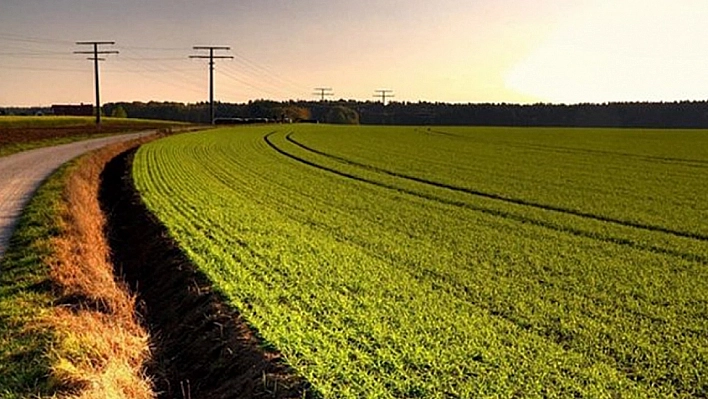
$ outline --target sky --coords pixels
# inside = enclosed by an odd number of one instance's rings
[[[224,45],[232,49],[216,53],[235,57],[215,62],[215,99],[227,102],[244,102],[257,99],[316,99],[315,87],[332,88],[332,99],[375,100],[375,89],[392,89],[396,101],[424,101],[466,103],[598,103],[620,101],[708,100],[708,0],[261,0],[0,0],[0,106],[45,106],[58,103],[94,102],[93,65],[86,57],[72,52],[90,50],[74,42],[101,40],[117,42],[101,49],[120,51],[100,64],[102,102],[133,101],[166,101],[195,102],[208,100],[208,61],[187,57],[206,53],[191,48],[200,45]]]

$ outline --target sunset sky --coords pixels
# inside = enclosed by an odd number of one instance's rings
[[[372,100],[375,89],[392,89],[398,101],[554,103],[697,100],[708,99],[708,0],[204,0],[198,1],[176,0],[1,0],[0,5],[0,106],[29,106],[93,101],[93,65],[85,57],[71,52],[89,49],[73,44],[77,41],[112,40],[117,45],[104,47],[121,51],[101,63],[102,101],[205,101],[208,96],[208,72],[206,60],[189,60],[194,45],[231,45],[234,60],[218,60],[216,70],[216,99],[238,103],[254,99],[314,99],[314,87],[332,87],[336,98]]]

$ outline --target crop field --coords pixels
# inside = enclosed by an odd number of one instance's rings
[[[402,127],[352,127],[281,125],[230,128],[173,136],[142,146],[132,167],[136,185],[149,208],[162,220],[181,247],[258,333],[266,345],[273,348],[325,398],[575,397],[681,398],[708,397],[708,131],[649,130]]]

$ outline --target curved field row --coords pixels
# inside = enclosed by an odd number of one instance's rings
[[[601,149],[582,148],[558,145],[530,143],[528,142],[524,143],[520,142],[492,140],[487,143],[494,143],[506,146],[522,148],[528,148],[543,152],[557,152],[567,154],[589,154],[623,158],[632,158],[644,161],[666,163],[676,163],[688,165],[700,168],[704,168],[708,167],[708,160],[704,159],[694,159],[655,155],[649,155],[638,153],[623,152],[617,149],[613,150]],[[448,132],[440,130],[430,130],[425,133],[445,135],[451,137],[459,138],[464,140],[469,139],[479,140],[479,138],[473,138],[463,135]],[[684,133],[690,135],[697,132],[691,130],[689,131],[684,131]],[[666,134],[666,130],[662,133]]]
[[[708,237],[708,224],[703,222],[708,216],[708,187],[703,166],[708,165],[708,134],[704,131],[684,131],[588,129],[508,129],[490,128],[446,129],[447,135],[433,134],[424,129],[388,128],[380,129],[364,127],[359,133],[350,134],[345,129],[335,136],[315,133],[295,136],[300,143],[341,158],[391,171],[470,190],[571,211],[644,226],[652,226],[696,236]],[[657,158],[683,160],[673,163],[659,162]],[[547,147],[564,147],[573,151],[561,152]]]
[[[662,254],[671,255],[708,264],[706,253],[708,236],[677,231],[657,226],[649,226],[621,220],[614,220],[601,215],[587,214],[579,211],[541,204],[537,204],[520,199],[502,197],[496,194],[481,192],[391,171],[353,161],[308,147],[295,140],[292,133],[285,135],[286,141],[293,144],[305,152],[296,156],[297,149],[288,151],[274,144],[271,138],[275,132],[263,137],[270,147],[283,155],[302,163],[348,178],[395,190],[445,204],[457,206],[479,212],[558,231],[564,233]],[[334,165],[325,166],[326,162],[305,159],[313,153],[337,161]],[[373,171],[376,178],[365,177],[360,173],[356,175],[355,170]],[[383,176],[399,178],[390,182]],[[473,198],[452,194],[468,194]],[[342,167],[336,163],[357,167]],[[430,190],[431,187],[444,190]],[[416,184],[404,184],[409,182],[420,183]]]
[[[437,187],[512,204],[526,206],[548,211],[552,211],[594,220],[652,231],[664,233],[681,237],[692,238],[703,241],[708,241],[708,235],[685,232],[659,226],[645,224],[598,215],[560,206],[537,203],[522,199],[504,196],[493,193],[478,191],[474,189],[421,178],[404,173],[400,173],[361,163],[324,152],[307,146],[292,138],[292,134],[287,134],[286,140],[307,151],[340,161],[346,164],[360,167],[384,174],[417,182]]]
[[[595,220],[476,196],[381,172],[387,170],[425,180],[484,181],[483,170],[453,157],[469,152],[458,139],[453,148],[449,138],[407,129],[296,126],[286,130],[270,127],[233,128],[171,137],[140,148],[133,167],[136,184],[149,208],[161,219],[192,261],[201,268],[267,342],[282,352],[286,360],[325,397],[527,397],[693,397],[708,393],[708,274],[706,241]],[[515,140],[499,129],[484,139]],[[415,168],[428,163],[433,166],[425,175]],[[480,135],[474,129],[460,130],[461,134]]]

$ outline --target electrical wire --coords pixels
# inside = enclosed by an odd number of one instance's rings
[[[75,58],[69,56],[47,55],[40,54],[18,53],[8,53],[0,52],[0,57],[5,58],[23,59],[42,60],[58,60],[69,61]]]
[[[246,57],[242,54],[235,52],[235,60],[245,67],[250,69],[257,74],[264,74],[269,76],[274,79],[279,81],[285,85],[290,86],[298,91],[309,91],[310,89],[306,88],[291,80],[271,70],[270,68],[255,62]]]
[[[239,83],[261,92],[269,94],[275,97],[285,98],[292,97],[292,91],[284,87],[279,85],[272,80],[259,75],[247,74],[247,72],[239,70],[230,65],[220,67],[220,72],[225,76]]]
[[[221,70],[220,73],[224,76],[234,81],[251,88],[259,92],[263,92],[271,95],[275,97],[279,97],[280,95],[268,89],[256,85],[242,79],[228,72]],[[233,91],[232,94],[236,94]]]
[[[21,71],[34,71],[43,72],[47,71],[58,72],[86,72],[86,69],[77,69],[61,68],[39,67],[15,66],[0,65],[0,70]]]
[[[157,51],[174,52],[178,52],[185,53],[190,50],[187,48],[179,48],[175,47],[171,48],[161,47],[153,47],[131,46],[124,46],[124,45],[120,48],[133,51],[148,51],[153,52]]]
[[[141,71],[136,71],[123,69],[121,65],[114,66],[121,71],[115,71],[124,73],[137,75],[140,76],[146,80],[152,82],[158,82],[166,86],[169,86],[181,90],[185,90],[197,94],[197,93],[202,94],[204,90],[196,87],[196,85],[192,85],[186,84],[180,80],[176,80],[166,79],[162,77],[162,73],[153,73]]]
[[[201,94],[205,91],[197,82],[197,72],[203,69],[183,67],[187,60],[188,48],[139,46],[115,46],[121,53],[116,57],[111,57],[111,61],[103,67],[107,73],[116,73],[139,76],[150,81],[155,81],[179,89]],[[35,60],[49,60],[56,64],[62,62],[74,62],[82,59],[73,54],[71,48],[76,45],[73,41],[44,38],[0,32],[0,59],[27,60],[26,65],[0,64],[0,70],[50,72],[86,72],[71,65],[65,68],[55,65],[47,66],[31,64]],[[301,93],[309,90],[266,66],[255,62],[241,54],[236,53],[233,57],[238,66],[234,66],[227,62],[219,63],[217,73],[241,86],[279,98],[296,97]],[[223,91],[235,94],[233,84],[229,84]],[[184,56],[171,56],[170,53],[182,53]],[[164,54],[155,56],[155,51]]]
[[[0,40],[12,41],[17,42],[27,43],[42,44],[50,44],[73,45],[74,42],[66,40],[62,40],[43,38],[13,34],[11,34],[0,32]]]
[[[187,90],[191,92],[203,94],[204,90],[202,87],[195,83],[195,75],[187,72],[197,73],[198,69],[187,69],[174,67],[171,63],[161,62],[156,62],[142,58],[132,50],[124,50],[128,57],[121,57],[121,64],[124,60],[134,68],[138,68],[140,75],[146,78],[159,81],[170,86]],[[185,63],[188,61],[186,57],[178,59]],[[164,79],[163,76],[170,76],[175,77],[172,79]],[[122,70],[128,71],[127,67]]]
[[[198,89],[196,84],[192,84],[186,83],[193,81],[193,77],[189,75],[189,79],[167,79],[163,76],[176,74],[180,75],[185,73],[176,69],[167,67],[162,63],[150,63],[143,61],[138,57],[132,56],[128,57],[119,57],[116,62],[110,65],[118,69],[122,72],[120,73],[135,74],[149,81],[156,81],[168,86],[196,93],[202,93],[204,89]],[[131,54],[130,49],[125,52]],[[130,64],[130,69],[125,66]]]

